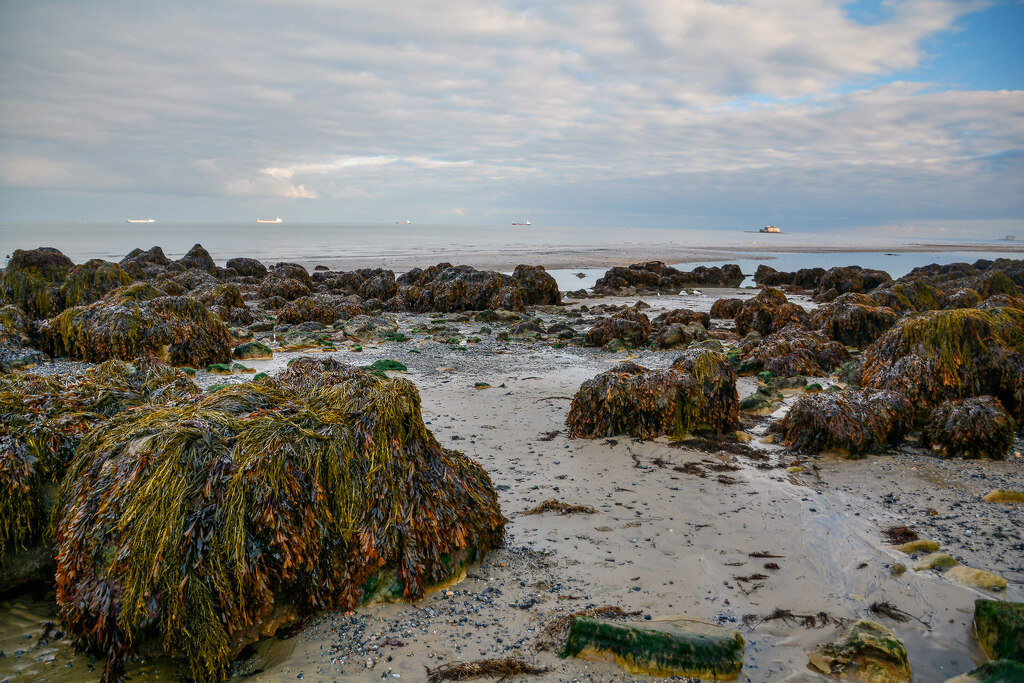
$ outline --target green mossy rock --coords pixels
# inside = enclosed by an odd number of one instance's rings
[[[987,662],[964,674],[948,680],[944,683],[1019,683],[1024,680],[1024,664],[1011,660],[1001,659]]]
[[[1008,583],[1006,579],[996,574],[983,570],[962,566],[955,566],[948,569],[944,574],[946,578],[956,583],[976,588],[981,588],[991,590],[1000,590],[1005,589]]]
[[[923,557],[915,563],[913,570],[918,571],[956,566],[960,564],[958,560],[947,554],[939,552],[934,552]]]
[[[918,539],[895,547],[895,550],[908,554],[912,554],[920,552],[924,552],[933,553],[938,551],[940,547],[938,543],[929,539]]]
[[[224,375],[231,374],[232,372],[231,366],[227,364],[211,364],[206,367],[206,372],[213,374],[220,374]]]
[[[85,263],[74,266],[66,276],[60,288],[60,292],[64,307],[70,307],[88,304],[100,299],[112,290],[133,283],[133,278],[117,264],[99,259],[93,259]]]
[[[742,668],[745,642],[739,631],[679,616],[665,617],[640,624],[618,622],[581,616],[574,619],[562,656],[571,656],[594,661],[613,661],[629,673],[665,676],[686,676],[725,680],[736,679]]]
[[[1024,603],[986,600],[980,599],[975,601],[975,626],[979,641],[987,654],[993,659],[1011,659],[1024,663]]]
[[[244,360],[264,360],[273,358],[273,352],[270,347],[260,342],[246,342],[235,347],[232,351],[232,355],[235,359]]]
[[[47,318],[57,314],[64,308],[59,288],[67,274],[74,265],[72,261],[57,249],[49,247],[27,250],[16,249],[0,280],[0,297],[14,303],[33,319]]]
[[[863,619],[853,622],[839,642],[821,644],[809,657],[810,668],[829,675],[852,672],[857,680],[875,683],[908,683],[911,679],[911,669],[905,647],[891,630],[875,622]]]
[[[983,501],[991,503],[1024,503],[1024,492],[1007,489],[995,489],[984,496]]]

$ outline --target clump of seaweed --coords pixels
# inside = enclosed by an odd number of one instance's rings
[[[870,297],[860,294],[844,294],[832,302],[818,308],[811,314],[810,326],[823,332],[827,337],[846,345],[861,349],[866,347],[895,325],[899,318],[898,314],[890,308],[872,305]]]
[[[973,458],[1005,459],[1013,445],[1016,423],[997,399],[988,395],[944,402],[932,411],[929,424],[922,431],[922,443],[945,455]]]
[[[522,512],[523,515],[536,515],[551,511],[556,511],[563,515],[574,514],[578,513],[589,514],[595,513],[595,509],[591,506],[585,505],[577,505],[569,504],[553,499],[548,499],[534,507]]]
[[[519,659],[507,657],[497,659],[477,660],[469,662],[463,661],[450,662],[434,668],[426,667],[428,683],[438,683],[442,681],[457,681],[470,680],[485,677],[496,677],[501,681],[506,680],[513,676],[525,674],[538,675],[548,672],[549,668],[535,666]]]
[[[998,308],[989,310],[961,309],[928,312],[904,319],[867,349],[862,356],[861,381],[863,386],[901,391],[923,412],[917,418],[926,419],[928,408],[947,400],[983,395],[995,396],[1020,425],[1024,417],[1024,311],[1008,308]]]
[[[55,356],[66,355],[73,358],[96,362],[112,359],[130,360],[139,357],[155,356],[172,365],[199,367],[230,361],[230,335],[224,323],[197,300],[189,297],[155,296],[160,291],[148,285],[131,285],[113,291],[101,300],[85,306],[71,308],[40,325],[40,335],[44,350]]]
[[[651,370],[632,363],[624,363],[583,383],[573,399],[566,422],[570,438],[599,438],[626,433],[642,440],[666,434],[674,438],[682,438],[694,429],[705,429],[721,433],[734,428],[738,421],[738,400],[735,387],[736,375],[726,360],[718,353],[705,349],[692,349],[685,352],[667,370]]]
[[[820,332],[808,330],[798,325],[789,325],[780,331],[746,345],[741,350],[738,358],[740,374],[750,374],[767,371],[778,377],[791,377],[799,375],[822,376],[851,360],[851,356],[842,343],[828,339]]]
[[[577,617],[594,617],[608,619],[625,619],[638,616],[643,612],[637,611],[627,611],[617,606],[599,606],[559,616],[550,621],[538,634],[534,644],[534,649],[538,651],[560,651],[564,646],[569,634],[573,621]]]
[[[63,620],[82,648],[107,657],[104,680],[115,680],[146,638],[159,638],[164,651],[182,659],[194,681],[219,680],[231,660],[247,644],[320,608],[352,609],[375,596],[419,598],[427,587],[458,574],[464,562],[502,542],[504,521],[486,471],[459,452],[442,449],[423,423],[416,386],[403,379],[384,379],[349,367],[321,373],[321,382],[313,381],[314,362],[299,362],[289,368],[290,378],[229,386],[201,400],[175,406],[147,406],[117,416],[87,434],[65,479],[57,515],[57,598]]]
[[[771,429],[780,434],[782,443],[787,447],[799,452],[816,453],[827,450],[839,451],[851,458],[863,457],[867,453],[876,452],[899,441],[911,427],[912,413],[911,404],[905,396],[893,391],[864,389],[859,391],[847,390],[806,395],[800,398],[783,418],[772,424]]]

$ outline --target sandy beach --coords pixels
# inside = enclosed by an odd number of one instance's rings
[[[254,681],[426,679],[426,667],[462,660],[516,655],[550,671],[514,681],[638,681],[611,663],[565,659],[535,648],[538,633],[556,617],[595,606],[617,606],[642,618],[681,614],[738,628],[747,642],[741,681],[827,681],[807,668],[807,655],[819,643],[834,640],[850,620],[868,616],[892,628],[907,646],[916,681],[942,681],[985,661],[972,633],[973,601],[979,597],[1024,600],[1024,543],[1020,506],[987,504],[980,499],[993,488],[1024,489],[1020,438],[1006,462],[940,459],[910,444],[896,453],[856,461],[795,455],[761,442],[769,416],[744,418],[742,431],[755,439],[747,444],[728,437],[720,443],[566,438],[565,421],[571,398],[582,382],[627,358],[648,367],[666,367],[676,354],[651,351],[608,353],[598,349],[552,346],[514,338],[506,345],[485,334],[480,342],[455,347],[429,340],[364,344],[357,354],[348,343],[331,355],[358,365],[385,358],[401,360],[420,393],[425,422],[442,444],[478,460],[489,473],[508,521],[506,547],[488,554],[462,581],[415,602],[373,605],[348,614],[320,613],[294,638],[264,640],[234,670]],[[74,654],[68,640],[40,638],[49,615],[45,603],[24,598],[1,604],[0,680],[92,681],[99,672],[91,658]],[[892,572],[899,562],[911,568],[914,560],[890,547],[881,532],[893,525],[909,525],[966,564],[1005,576],[1010,587],[999,593],[957,585],[934,571]],[[675,296],[638,297],[653,306],[647,315],[682,307],[706,311],[720,296],[750,297],[751,290],[702,290]],[[608,298],[539,310],[544,323],[587,321],[566,316],[581,305],[635,303],[639,298]],[[132,665],[128,673],[134,681],[169,680],[175,675],[166,659]],[[594,514],[520,514],[547,499],[594,507]],[[801,615],[829,615],[813,628],[765,618],[779,607]],[[902,623],[869,612],[871,604],[887,601],[914,618]],[[450,313],[443,324],[469,337],[482,323]],[[424,328],[436,316],[398,313],[399,329]],[[249,364],[259,371],[276,372],[299,352]],[[739,395],[752,392],[757,380],[742,377]],[[816,304],[804,296],[790,299],[810,309]],[[72,370],[71,366],[42,366],[41,372]],[[199,373],[201,385],[225,379]],[[802,473],[785,471],[799,463]]]

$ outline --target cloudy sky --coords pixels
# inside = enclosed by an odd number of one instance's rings
[[[541,3],[513,0],[244,0],[209,2],[0,0],[0,220],[111,220],[150,215],[163,221],[250,220],[256,215],[282,215],[289,221],[503,223],[530,218],[534,223],[732,228],[772,223],[795,227],[875,226],[949,221],[1003,227],[1024,224],[1024,6],[1021,1],[925,0],[553,0]]]

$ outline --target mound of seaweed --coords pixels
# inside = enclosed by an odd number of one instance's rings
[[[49,247],[43,247],[26,251],[16,248],[0,280],[0,297],[15,304],[33,319],[49,318],[61,312],[64,306],[60,288],[67,274],[74,265],[70,259],[57,249]]]
[[[636,308],[627,308],[610,317],[598,320],[584,335],[584,343],[589,346],[603,346],[613,340],[617,340],[629,347],[639,347],[650,339],[652,328],[650,319],[640,310]]]
[[[1015,423],[998,400],[989,395],[958,400],[946,401],[932,410],[930,422],[922,432],[922,444],[931,446],[935,451],[948,456],[958,456],[968,458],[986,458],[1000,460],[1005,459],[1014,442]]]
[[[904,395],[894,391],[864,389],[817,393],[800,397],[785,416],[771,425],[772,431],[781,435],[782,444],[798,452],[815,453],[827,450],[838,451],[851,458],[862,457],[868,453],[880,451],[902,439],[911,426],[911,403]]]
[[[43,541],[56,484],[72,460],[81,439],[92,428],[125,409],[151,403],[173,404],[192,400],[203,392],[183,372],[150,360],[139,360],[135,364],[112,360],[90,368],[81,376],[43,376],[20,374],[0,376],[0,555]],[[12,578],[5,576],[0,584],[0,593],[14,587],[4,584]]]
[[[639,292],[678,292],[681,288],[689,286],[701,286],[734,287],[740,285],[744,277],[741,270],[737,264],[727,264],[721,267],[698,267],[691,271],[682,271],[658,261],[631,264],[627,267],[613,267],[597,280],[593,289],[594,293],[602,295],[629,295]]]
[[[846,345],[861,349],[865,348],[896,324],[900,316],[890,308],[872,305],[871,300],[866,294],[842,294],[832,302],[820,307],[811,313],[809,324],[813,328],[819,330],[829,338]]]
[[[114,680],[146,640],[156,639],[164,651],[181,659],[193,681],[222,679],[232,658],[246,645],[321,608],[349,610],[374,597],[418,599],[428,587],[458,575],[466,561],[502,542],[505,522],[486,471],[461,453],[442,448],[423,423],[418,392],[412,383],[345,368],[297,386],[289,381],[268,380],[232,386],[186,406],[149,406],[115,417],[85,437],[63,486],[57,516],[57,598],[64,624],[82,647],[107,658],[103,680]]]
[[[752,374],[766,370],[778,377],[790,377],[798,375],[819,376],[828,374],[836,368],[851,360],[851,356],[842,343],[829,339],[819,332],[808,330],[798,325],[789,325],[778,332],[743,346],[738,357],[740,374]]]
[[[684,352],[667,370],[653,370],[631,363],[624,363],[583,383],[573,399],[566,422],[571,438],[597,438],[627,434],[642,440],[665,435],[680,439],[696,429],[708,429],[721,433],[735,428],[738,423],[738,402],[735,373],[721,354],[705,349],[695,349]]]
[[[743,302],[734,318],[737,333],[744,336],[753,331],[766,336],[778,331],[791,324],[804,325],[808,317],[806,311],[800,306],[790,303],[782,291],[772,288],[764,288],[754,297]]]
[[[933,407],[947,400],[989,395],[998,398],[1019,425],[1024,418],[1024,311],[1010,308],[995,308],[990,310],[960,309],[927,312],[904,319],[865,350],[862,357],[861,380],[863,386],[903,392],[920,410]]]
[[[859,266],[830,268],[820,279],[814,294],[815,300],[825,302],[833,300],[842,294],[851,292],[858,293],[864,293],[869,292],[879,286],[892,280],[891,276],[885,271],[863,268]]]
[[[112,359],[130,360],[139,357],[154,356],[172,365],[198,367],[230,361],[230,335],[224,323],[200,302],[190,297],[160,296],[160,291],[148,284],[136,284],[115,290],[99,301],[89,305],[67,309],[61,314],[42,323],[39,329],[43,349],[54,356],[64,356],[96,362]]]

